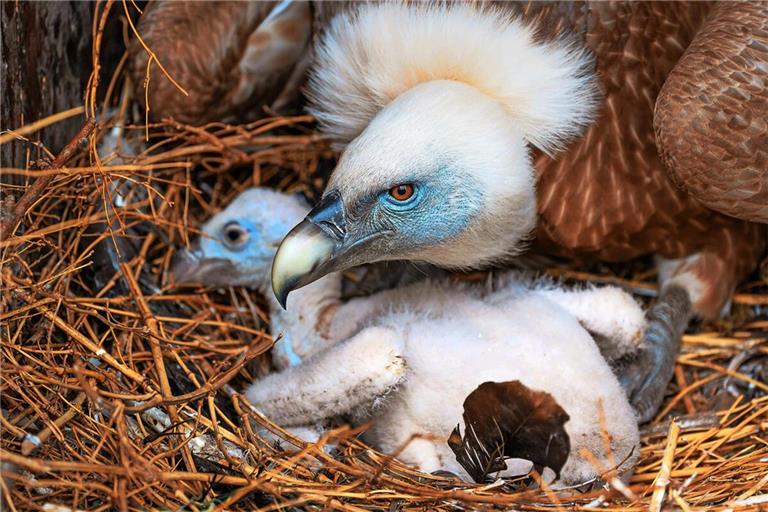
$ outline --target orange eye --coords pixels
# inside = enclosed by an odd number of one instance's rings
[[[389,191],[389,195],[394,199],[401,202],[406,201],[412,197],[414,193],[414,186],[411,184],[401,184],[391,188]]]

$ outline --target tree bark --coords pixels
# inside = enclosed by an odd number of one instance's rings
[[[91,31],[94,4],[90,2],[66,1],[33,2],[29,1],[5,1],[0,3],[0,19],[2,67],[0,71],[0,128],[4,130],[18,128],[51,115],[83,104],[84,92],[91,69]],[[51,154],[57,154],[85,121],[82,116],[76,116],[29,135],[30,140],[43,142]],[[44,156],[41,150],[25,142],[13,141],[0,146],[0,162],[3,167],[25,167],[28,158],[33,161]],[[18,177],[1,176],[3,183],[19,183]]]

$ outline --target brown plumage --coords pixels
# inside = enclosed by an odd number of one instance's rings
[[[745,2],[736,4],[721,3],[714,6],[705,25],[697,35],[665,82],[656,104],[655,124],[659,149],[674,182],[708,207],[729,215],[758,222],[768,222],[768,90],[768,2]]]
[[[717,214],[703,205],[672,182],[658,154],[653,114],[659,92],[692,40],[699,29],[709,30],[708,5],[701,3],[597,3],[563,6],[559,4],[529,5],[523,11],[523,16],[548,18],[550,27],[572,26],[597,56],[597,69],[604,91],[603,111],[597,122],[563,154],[554,159],[541,154],[535,162],[539,174],[539,200],[540,220],[536,241],[541,249],[563,255],[598,260],[619,261],[654,252],[666,258],[681,258],[697,253],[703,255],[683,270],[691,270],[705,282],[707,290],[694,307],[701,314],[711,318],[717,315],[730,296],[737,281],[755,267],[763,246],[764,228]],[[733,131],[720,129],[715,134],[705,133],[706,137],[732,141]],[[764,186],[768,171],[763,155],[762,180]],[[720,106],[714,103],[710,108],[712,117],[717,117]],[[768,115],[768,106],[763,102],[763,126]],[[679,110],[697,109],[677,102]],[[668,136],[672,141],[684,136],[678,132]],[[755,151],[756,161],[750,165],[760,164],[760,151]],[[687,160],[677,169],[686,168]]]
[[[310,39],[312,23],[309,4],[302,2],[281,3],[273,2],[209,1],[205,2],[157,1],[148,5],[137,26],[139,34],[170,74],[190,94],[186,97],[164,76],[156,64],[151,67],[148,96],[151,118],[158,119],[172,117],[181,122],[200,124],[212,121],[245,121],[261,116],[263,106],[289,101],[296,92],[297,81],[303,76],[302,60]],[[143,102],[145,97],[145,82],[149,57],[138,40],[133,40],[129,49],[131,56],[129,71],[137,97]]]
[[[571,418],[550,393],[531,389],[516,379],[506,382],[484,382],[468,395],[463,404],[463,417],[466,428],[463,436],[459,425],[451,432],[448,443],[457,460],[476,482],[484,482],[487,478],[507,469],[506,458],[519,458],[532,461],[536,471],[542,474],[544,468],[549,467],[558,475],[565,464],[571,448],[569,436],[563,425]]]

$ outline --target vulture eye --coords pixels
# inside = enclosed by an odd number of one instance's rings
[[[396,201],[400,202],[404,202],[412,198],[415,190],[413,184],[401,184],[393,187],[389,189],[389,195]]]
[[[246,243],[249,237],[248,231],[236,222],[231,222],[225,226],[223,230],[224,236],[224,241],[227,246],[231,248],[240,248]]]

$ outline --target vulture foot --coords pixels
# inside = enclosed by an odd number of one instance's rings
[[[666,387],[673,375],[676,356],[680,350],[682,334],[687,325],[692,313],[691,302],[687,292],[682,287],[670,286],[663,291],[657,302],[647,314],[647,326],[642,345],[636,355],[621,369],[619,379],[628,396],[640,423],[646,422],[654,416],[664,397]]]

